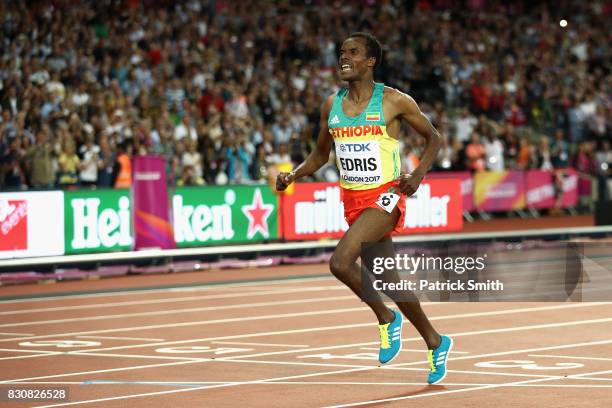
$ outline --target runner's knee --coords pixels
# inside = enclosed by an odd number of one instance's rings
[[[352,264],[354,261],[338,254],[334,253],[331,258],[329,262],[329,266],[331,271],[336,277],[340,278],[349,274]]]

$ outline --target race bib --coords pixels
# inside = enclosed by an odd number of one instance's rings
[[[392,193],[382,193],[379,197],[376,203],[383,209],[389,213],[391,213],[397,204],[400,198],[400,195]]]
[[[363,184],[380,184],[382,179],[382,164],[380,156],[380,146],[378,141],[368,141],[366,142],[336,142],[335,144],[339,170],[341,179],[348,183]]]

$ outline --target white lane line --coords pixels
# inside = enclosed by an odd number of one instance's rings
[[[301,378],[307,378],[335,374],[370,370],[374,368],[369,367],[367,368],[357,368],[299,375],[241,382],[226,383],[215,385],[209,385],[180,389],[127,395],[71,402],[42,406],[37,408],[48,408],[81,404],[128,399],[142,397],[148,397],[158,395],[162,395],[179,393],[207,389],[227,388],[228,387],[253,384],[259,384],[271,382]],[[541,378],[523,381],[483,386],[431,393],[417,395],[408,397],[408,398],[442,394],[457,391],[463,392],[488,388],[494,388],[517,384],[528,384],[534,382],[550,381],[556,379],[562,379],[565,377],[553,376],[545,378]],[[599,373],[597,372],[585,373],[583,375],[591,375]],[[345,406],[363,405],[363,403],[351,404]],[[406,399],[406,397],[399,397],[399,399]],[[370,400],[365,403],[372,403]],[[388,400],[395,400],[398,398]]]
[[[253,296],[257,296],[298,293],[319,292],[330,290],[346,290],[346,288],[339,286],[319,286],[315,287],[310,287],[287,289],[262,290],[258,288],[258,292],[240,293],[231,293],[212,295],[206,295],[182,297],[154,299],[117,302],[95,303],[91,303],[84,305],[79,305],[43,308],[0,311],[0,316],[5,315],[11,315],[26,314],[42,312],[49,312],[73,310],[78,310],[141,305],[152,305],[183,302],[222,299],[241,298]]]
[[[36,302],[40,302],[56,300],[77,299],[100,297],[125,296],[132,296],[140,294],[148,295],[152,293],[167,293],[178,288],[147,289],[135,288],[132,290],[112,291],[100,293],[81,294],[32,298],[5,300],[0,300],[0,304]],[[222,283],[206,286],[195,284],[192,286],[186,286],[182,288],[196,288],[205,291],[210,291],[221,290],[230,287],[257,286],[278,285],[286,284],[305,283],[321,281],[338,281],[334,276],[328,277],[319,277],[291,279],[284,279],[264,281],[243,282],[233,283]]]
[[[612,358],[594,357],[578,356],[556,355],[551,355],[533,354],[529,354],[529,356],[538,357],[552,358],[569,359],[573,359],[571,360],[577,359],[599,361],[612,361]]]
[[[0,335],[9,336],[34,336],[34,334],[32,333],[24,333],[4,332],[0,332]]]
[[[159,359],[159,360],[192,361],[196,362],[201,361],[208,361],[205,359],[194,357],[185,357],[171,356],[149,355],[114,354],[108,353],[88,353],[77,351],[72,351],[70,352],[65,352],[64,355],[90,356],[107,357],[125,358],[140,359],[148,359],[152,360]]]
[[[60,337],[106,333],[113,333],[129,331],[184,327],[224,323],[231,323],[272,319],[309,316],[316,316],[328,314],[338,314],[357,311],[364,311],[369,310],[364,306],[359,307],[306,312],[282,314],[277,314],[247,317],[214,320],[192,321],[187,322],[140,326],[135,326],[112,329],[97,330],[80,332],[69,332],[50,334],[23,338],[3,339],[0,342],[4,342],[20,340],[30,340],[54,337]],[[237,335],[236,337],[232,336],[209,338],[205,340],[219,340],[246,337],[242,335]],[[127,346],[119,346],[124,348],[141,347],[158,344],[150,344]],[[159,344],[177,344],[183,341],[176,342],[165,342]],[[188,342],[196,342],[201,340],[189,340]]]
[[[0,352],[28,353],[31,355],[19,355],[7,357],[0,357],[0,361],[8,360],[25,359],[42,357],[46,357],[56,355],[65,354],[62,352],[58,352],[38,350],[9,349],[0,349]]]
[[[573,378],[578,378],[583,379],[581,378],[593,375],[605,374],[612,373],[612,370],[608,369],[606,370],[605,370],[594,372],[578,374],[569,375],[565,378],[575,379]]]
[[[83,322],[141,317],[163,316],[176,314],[195,313],[209,311],[239,309],[259,307],[315,303],[327,301],[350,300],[356,300],[355,296],[351,295],[345,296],[338,296],[318,298],[296,299],[283,301],[278,301],[251,303],[247,303],[232,305],[215,306],[191,308],[167,310],[150,312],[127,313],[121,314],[103,315],[73,318],[35,321],[29,321],[16,323],[0,324],[0,327],[12,327],[31,326]],[[216,322],[240,321],[240,318],[220,320]]]
[[[506,387],[512,387],[524,385],[531,385],[535,383],[557,380],[562,380],[566,377],[560,376],[550,376],[549,378],[545,378],[498,384],[471,387],[455,390],[436,391],[432,392],[406,396],[381,399],[358,402],[346,404],[335,405],[324,407],[327,408],[343,408],[357,406],[362,406],[390,402],[427,397],[465,392]],[[591,372],[589,373],[585,373],[582,375],[592,375],[599,372]]]
[[[82,382],[21,382],[13,384],[30,385],[52,384],[55,385],[148,385],[173,386],[194,386],[212,384],[225,384],[240,385],[243,383],[236,381],[118,381],[94,380],[85,384]],[[261,385],[361,385],[384,386],[424,386],[423,382],[359,382],[337,381],[275,381],[258,384]],[[538,383],[534,384],[521,384],[505,385],[509,387],[539,387],[562,388],[612,388],[612,384],[608,385],[591,385],[587,384],[583,385],[571,384],[545,384]],[[445,382],[443,386],[493,386],[497,383],[455,383]]]
[[[214,341],[211,343],[218,344],[243,345],[261,346],[280,347],[294,347],[298,348],[311,347],[308,345],[285,344],[271,343],[257,343],[243,342],[221,341]]]
[[[165,339],[151,338],[126,337],[121,337],[101,336],[76,336],[77,338],[92,339],[99,339],[120,340],[126,340],[147,341],[158,342],[161,341],[166,341]]]
[[[402,348],[402,352],[406,351],[409,352],[414,352],[423,353],[427,350],[423,349],[412,349]],[[380,349],[377,347],[362,347],[359,349],[364,350],[373,351],[377,351]],[[453,354],[471,354],[468,352],[462,351],[458,351],[453,348],[452,353]],[[407,341],[405,340],[404,340],[402,341]]]
[[[44,350],[40,350],[20,349],[14,349],[2,348],[0,351],[11,352],[30,353],[52,354],[56,354],[57,352],[50,351]],[[58,353],[61,354],[63,353]]]
[[[195,360],[196,359],[188,361],[178,361],[165,363],[131,366],[107,369],[75,372],[58,374],[54,374],[42,376],[24,378],[4,380],[0,381],[0,384],[4,384],[12,382],[16,382],[54,378],[58,378],[92,374],[127,371],[133,370],[172,366],[190,364],[201,362],[212,361],[209,359],[203,359]]]
[[[296,362],[290,361],[278,361],[250,360],[243,359],[239,360],[220,360],[223,362],[231,362],[246,363],[261,364],[284,365],[312,366],[329,367],[360,368],[366,368],[386,370],[419,371],[429,371],[429,368],[407,367],[401,367],[397,365],[386,366],[370,365],[345,364],[331,363]],[[509,376],[535,378],[548,378],[550,375],[534,374],[528,374],[504,372],[481,371],[469,370],[448,370],[449,373],[470,374],[481,374],[503,376]]]
[[[612,318],[606,318],[602,319],[584,320],[556,323],[522,326],[518,326],[507,328],[484,330],[447,334],[452,337],[459,337],[485,334],[504,333],[518,331],[552,328],[604,323],[612,322]],[[317,351],[339,349],[349,347],[364,346],[378,343],[376,342],[368,342],[370,343],[348,344],[307,349],[301,350],[291,350],[275,352],[268,352],[245,355],[220,358],[220,360],[248,358],[265,356]],[[413,337],[402,341],[419,341],[422,337]],[[454,358],[454,360],[459,359],[470,358],[470,356]],[[429,320],[436,320],[435,317]],[[538,349],[529,351],[538,351]]]
[[[345,329],[364,327],[373,327],[373,322],[355,324],[317,327],[312,328],[278,331],[261,332],[219,337],[212,337],[166,342],[155,344],[129,345],[95,349],[89,351],[106,351],[154,346],[161,346],[194,343],[215,340],[228,340],[241,339],[265,336],[304,333]],[[596,306],[599,304],[587,303],[574,303],[554,306],[509,309],[496,311],[454,315],[439,316],[430,318],[430,320],[441,320],[470,317],[475,317],[510,314],[528,312],[566,309],[571,308],[579,308],[592,306]],[[159,327],[130,327],[122,329],[113,329],[82,333],[64,333],[49,335],[37,336],[34,338],[42,338],[86,334],[103,333],[121,331],[132,331],[150,328],[161,328]],[[334,346],[314,348],[306,350],[323,350],[350,347],[369,346],[378,343],[376,342],[366,342]],[[434,303],[432,306],[452,305],[452,303]],[[322,312],[314,312],[309,315],[325,314],[330,312],[329,310]],[[169,325],[161,325],[165,328],[175,326],[171,324]],[[356,310],[367,310],[367,308],[356,308]],[[408,340],[420,340],[416,337]],[[278,317],[282,317],[285,315],[274,315]],[[198,321],[193,324],[203,324]]]

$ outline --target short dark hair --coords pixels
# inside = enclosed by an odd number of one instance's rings
[[[347,38],[360,38],[364,39],[366,43],[366,47],[367,57],[375,57],[376,61],[374,68],[375,70],[382,62],[382,48],[379,42],[375,36],[369,33],[363,32],[354,32]]]

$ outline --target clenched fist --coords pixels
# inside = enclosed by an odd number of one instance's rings
[[[424,175],[417,173],[413,173],[411,174],[403,174],[398,178],[399,182],[399,186],[400,192],[408,197],[412,196],[417,190],[420,184],[424,177]]]
[[[276,184],[276,190],[280,192],[281,191],[283,191],[294,181],[295,177],[295,173],[293,172],[282,172],[277,175]]]

